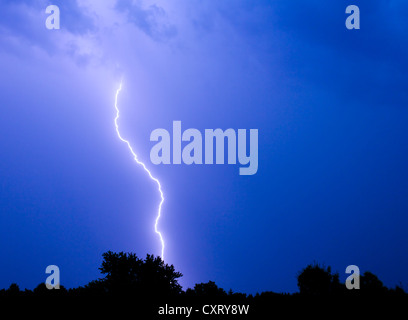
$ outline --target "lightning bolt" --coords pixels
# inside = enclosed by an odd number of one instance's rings
[[[158,211],[155,221],[154,230],[158,235],[160,239],[161,243],[161,257],[164,261],[164,250],[165,246],[163,237],[160,231],[158,231],[158,225],[161,215],[161,211],[164,200],[164,196],[161,185],[159,180],[152,175],[143,162],[139,161],[137,156],[133,149],[128,140],[124,139],[121,135],[119,130],[118,121],[120,115],[120,111],[118,107],[118,96],[122,89],[122,81],[119,87],[116,92],[115,101],[116,116],[114,121],[115,123],[116,131],[118,136],[121,141],[127,144],[128,148],[133,156],[136,163],[142,166],[149,176],[151,180],[153,180],[157,185],[161,200],[159,204]]]

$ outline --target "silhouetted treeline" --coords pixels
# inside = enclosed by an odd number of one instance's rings
[[[371,272],[366,272],[360,276],[360,290],[348,290],[344,284],[339,281],[339,274],[332,272],[330,267],[321,266],[317,264],[309,265],[299,272],[297,276],[297,281],[299,292],[291,294],[284,293],[264,292],[254,295],[242,293],[227,292],[211,281],[197,284],[192,288],[183,291],[178,281],[182,274],[176,271],[173,265],[165,264],[161,258],[148,254],[145,259],[138,258],[135,254],[122,252],[116,253],[109,251],[103,254],[103,262],[99,269],[103,277],[78,288],[67,289],[61,285],[59,289],[47,289],[45,284],[41,283],[33,290],[21,290],[16,283],[12,283],[9,288],[0,290],[0,297],[35,296],[108,297],[133,297],[145,301],[183,300],[183,302],[198,303],[203,300],[207,303],[214,301],[223,301],[232,303],[261,304],[267,305],[270,301],[294,299],[311,296],[332,297],[354,297],[358,296],[373,297],[408,297],[402,287],[388,288]]]

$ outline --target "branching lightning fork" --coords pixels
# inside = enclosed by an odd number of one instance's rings
[[[122,89],[122,81],[119,87],[116,92],[115,100],[115,104],[116,114],[115,123],[116,131],[118,136],[121,141],[127,144],[128,148],[132,154],[136,163],[142,166],[149,176],[151,180],[152,180],[157,184],[158,190],[160,194],[161,200],[159,206],[154,228],[156,233],[158,234],[161,242],[161,257],[164,261],[164,246],[165,248],[164,240],[162,236],[161,232],[158,231],[158,223],[160,219],[161,215],[161,211],[164,200],[164,195],[161,186],[160,181],[152,175],[143,162],[139,161],[137,156],[129,142],[121,136],[119,129],[118,122],[119,117],[120,113],[118,106],[118,98],[119,94]]]

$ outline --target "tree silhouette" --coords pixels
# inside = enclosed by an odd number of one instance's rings
[[[367,271],[360,277],[361,292],[366,295],[375,295],[377,296],[386,294],[388,290],[378,278],[377,276],[372,273],[368,271]]]
[[[298,284],[299,290],[301,295],[305,295],[320,296],[339,293],[341,289],[338,273],[332,275],[330,266],[326,268],[325,267],[321,267],[317,264],[309,265],[300,272],[297,277]]]
[[[116,253],[109,251],[103,254],[103,262],[99,269],[105,277],[90,283],[82,290],[88,293],[118,295],[130,295],[144,297],[168,297],[177,295],[181,293],[181,287],[177,280],[183,275],[179,272],[176,272],[174,266],[165,264],[161,258],[147,254],[145,260],[138,258],[135,254],[122,252]]]
[[[195,297],[205,298],[212,297],[218,298],[220,297],[224,297],[228,296],[224,289],[218,287],[213,281],[209,281],[208,283],[203,283],[195,284],[194,289],[187,289],[186,293],[188,296]]]
[[[60,285],[60,289],[48,290],[44,282],[40,284],[32,290],[25,289],[23,292],[16,283],[12,283],[8,289],[0,289],[0,297],[40,296],[46,298],[53,296],[112,297],[128,297],[133,298],[147,308],[148,303],[156,304],[155,308],[148,309],[157,312],[157,303],[175,301],[180,305],[195,304],[199,309],[203,303],[226,304],[250,304],[262,311],[269,312],[271,304],[280,305],[280,303],[289,300],[295,302],[306,296],[331,296],[336,295],[336,301],[341,301],[338,296],[345,297],[392,297],[390,298],[408,297],[402,285],[390,289],[384,286],[377,276],[367,270],[360,278],[360,290],[347,290],[345,285],[339,282],[339,273],[332,273],[330,266],[326,268],[317,264],[308,265],[297,274],[297,281],[300,293],[285,294],[269,291],[258,293],[254,296],[241,293],[234,293],[231,289],[228,294],[224,289],[219,287],[212,281],[196,284],[193,289],[183,291],[177,280],[183,275],[176,271],[173,265],[165,264],[162,258],[147,254],[144,260],[137,257],[134,253],[115,252],[109,251],[103,254],[103,259],[100,269],[103,277],[97,280],[92,281],[81,287],[67,289]],[[259,319],[263,312],[259,312]]]
[[[67,294],[67,291],[65,287],[61,285],[60,285],[59,289],[47,289],[46,284],[44,283],[40,283],[35,289],[34,287],[33,294],[35,294],[37,296],[63,296]]]
[[[19,287],[16,283],[12,283],[6,291],[6,294],[13,297],[20,296],[22,292],[21,292]]]

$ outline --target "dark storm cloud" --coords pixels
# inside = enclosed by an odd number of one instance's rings
[[[352,92],[353,100],[385,105],[407,105],[408,99],[406,88],[408,81],[406,76],[408,45],[405,34],[407,29],[408,4],[403,1],[382,0],[378,1],[359,0],[352,3],[359,6],[361,15],[361,30],[346,30],[345,25],[346,15],[345,8],[350,5],[349,1],[324,2],[315,0],[307,1],[261,1],[242,2],[238,5],[232,6],[230,1],[215,4],[217,12],[240,34],[252,38],[252,46],[278,52],[282,55],[282,64],[286,70],[285,75],[294,75],[297,81],[307,86],[311,85],[336,93],[338,97],[347,100]],[[270,41],[277,38],[279,41]]]
[[[4,50],[12,51],[18,55],[24,55],[23,51],[27,51],[27,45],[40,48],[50,54],[54,54],[60,51],[56,35],[62,39],[62,35],[53,33],[46,29],[45,24],[47,16],[45,10],[49,3],[44,1],[39,1],[35,2],[31,1],[22,0],[20,1],[6,1],[2,6],[0,24],[1,43]],[[78,5],[77,1],[68,1],[56,0],[52,3],[58,6],[60,10],[61,31],[64,31],[73,37],[84,35],[97,30],[92,16],[88,13],[86,9]],[[70,44],[67,49],[69,55],[73,51],[69,48],[75,44]]]
[[[140,1],[124,0],[118,0],[115,7],[118,12],[125,13],[129,22],[133,24],[150,37],[155,40],[158,41],[166,40],[173,37],[177,34],[177,29],[175,25],[169,22],[165,10],[161,7],[155,4],[144,8]]]
[[[315,1],[299,2],[294,6],[279,7],[281,13],[277,19],[279,27],[290,40],[288,60],[300,79],[305,79],[329,90],[338,92],[346,100],[352,95],[354,101],[384,105],[397,104],[402,105],[408,102],[407,91],[402,89],[408,84],[405,74],[407,67],[406,56],[408,52],[408,45],[404,34],[406,30],[406,22],[396,24],[395,21],[404,21],[403,17],[408,16],[407,5],[400,1],[368,1],[364,0],[353,3],[359,6],[361,17],[361,30],[347,30],[344,25],[346,17],[345,9],[350,3],[346,1],[342,1],[335,3],[324,3]]]
[[[62,27],[71,33],[76,34],[83,34],[92,31],[96,31],[96,27],[93,18],[90,14],[84,7],[80,6],[76,0],[65,1],[63,0],[55,0],[51,2],[45,1],[35,1],[24,0],[14,1],[6,0],[5,3],[2,7],[2,18],[0,22],[1,25],[6,26],[13,27],[18,30],[26,30],[21,28],[29,18],[30,10],[34,10],[36,12],[43,12],[43,14],[40,18],[45,22],[46,15],[45,10],[48,5],[56,5],[59,7],[61,14],[61,21]],[[30,36],[33,34],[27,34]]]
[[[97,31],[97,28],[94,20],[94,16],[83,7],[79,5],[77,1],[56,0],[51,3],[56,5],[60,8],[61,14],[61,22],[68,31],[73,34],[85,34],[91,32],[93,33]]]

